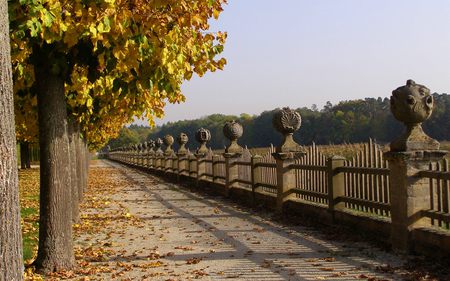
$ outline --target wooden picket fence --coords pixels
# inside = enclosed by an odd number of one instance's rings
[[[304,155],[295,160],[294,164],[290,165],[289,169],[295,171],[295,186],[293,190],[295,194],[294,200],[325,207],[329,206],[330,178],[339,173],[344,173],[345,194],[338,199],[345,204],[345,209],[352,212],[357,212],[378,217],[390,218],[391,202],[389,195],[390,183],[388,161],[382,157],[386,149],[370,139],[368,143],[351,146],[353,156],[345,160],[343,165],[335,169],[330,169],[330,163],[331,159],[329,146],[320,146],[313,144],[304,148]],[[167,173],[178,173],[194,178],[203,176],[203,180],[225,185],[227,174],[226,158],[221,154],[211,150],[200,160],[192,153],[188,152],[186,171],[178,171],[176,159],[168,159],[162,154],[149,153],[125,152],[120,151],[113,153],[112,158],[119,161],[148,168]],[[269,196],[277,196],[278,183],[277,178],[277,166],[273,154],[276,148],[272,147],[257,150],[245,149],[241,155],[234,163],[237,167],[238,173],[236,181],[239,188],[246,189],[258,193],[263,193]],[[428,171],[420,171],[419,176],[429,181],[430,199],[431,209],[423,211],[423,216],[430,218],[432,225],[444,228],[450,228],[450,182],[449,161],[445,160],[437,165],[430,166]],[[198,175],[199,160],[206,164],[204,174]],[[264,153],[258,156],[255,151]]]

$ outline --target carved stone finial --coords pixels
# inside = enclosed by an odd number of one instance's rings
[[[163,140],[161,138],[157,138],[155,142],[155,152],[160,153],[164,152],[161,149],[161,148],[163,144]]]
[[[206,147],[206,143],[211,140],[211,134],[209,130],[207,129],[201,128],[196,132],[195,136],[196,140],[200,143],[200,146],[196,153],[199,154],[205,154],[208,152],[208,148]]]
[[[227,122],[226,122],[223,128],[223,132],[226,138],[230,140],[230,144],[225,150],[226,153],[238,153],[238,154],[242,153],[243,149],[237,142],[238,138],[240,138],[243,134],[243,126],[234,120],[228,122]]]
[[[179,145],[180,146],[178,150],[178,154],[187,154],[187,152],[186,145],[189,139],[187,135],[188,134],[182,133],[181,132],[177,139],[177,141]]]
[[[151,154],[154,152],[155,142],[154,140],[149,140],[147,143],[148,148],[148,152]]]
[[[286,107],[277,111],[273,116],[272,122],[275,129],[283,135],[284,139],[282,144],[276,148],[276,152],[280,153],[281,152],[296,152],[301,150],[300,145],[296,143],[293,139],[293,133],[299,129],[301,125],[301,117],[299,113],[294,110],[289,108],[290,107]]]
[[[173,136],[169,135],[165,135],[163,140],[165,147],[166,145],[165,154],[172,154],[173,152],[172,146],[174,142],[174,140]]]
[[[390,146],[391,151],[396,152],[427,150],[439,150],[440,145],[439,142],[425,134],[422,128],[422,123],[428,119],[432,113],[434,105],[434,100],[428,88],[422,85],[416,83],[412,80],[408,80],[405,86],[402,86],[393,91],[390,102],[391,106],[391,111],[396,119],[405,124],[406,128],[405,133],[391,143]]]

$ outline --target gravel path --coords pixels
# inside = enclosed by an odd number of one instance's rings
[[[271,220],[269,215],[259,215],[251,210],[243,208],[228,200],[199,193],[194,193],[182,187],[167,183],[155,177],[112,162],[102,161],[94,169],[105,169],[108,179],[100,179],[112,181],[121,186],[113,191],[105,209],[85,209],[83,215],[87,219],[93,215],[108,222],[87,234],[82,232],[77,237],[76,243],[79,248],[78,254],[94,257],[86,263],[86,271],[94,264],[97,271],[89,280],[160,280],[223,280],[227,279],[248,280],[402,280],[402,259],[363,242],[331,241],[317,229],[303,226],[287,226]]]

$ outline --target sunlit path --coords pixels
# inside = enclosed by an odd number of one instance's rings
[[[127,184],[112,195],[110,206],[100,210],[99,218],[106,220],[117,217],[94,233],[83,234],[77,238],[77,246],[85,251],[94,251],[100,259],[93,258],[89,265],[94,267],[100,279],[118,278],[124,280],[184,280],[199,278],[203,280],[219,280],[233,278],[239,280],[350,280],[375,278],[369,280],[402,280],[402,270],[392,270],[402,265],[401,259],[361,242],[352,243],[331,241],[318,231],[307,227],[285,226],[255,214],[223,199],[191,192],[187,189],[161,181],[155,177],[115,163],[105,161],[99,164],[109,171],[107,176],[114,181]],[[117,216],[119,208],[127,212],[122,216]]]

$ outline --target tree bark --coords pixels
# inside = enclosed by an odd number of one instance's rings
[[[83,200],[84,192],[83,194],[84,188],[84,168],[83,170],[84,164],[83,141],[80,136],[80,129],[78,124],[75,129],[77,135],[75,139],[76,157],[77,174],[78,182],[77,180],[78,188],[78,201],[80,204]]]
[[[86,139],[85,140],[85,176],[84,191],[86,192],[88,187],[89,169],[90,165],[91,155],[89,151],[89,148]]]
[[[20,225],[20,216],[17,165],[17,155],[15,129],[13,95],[13,85],[11,65],[8,12],[8,4],[6,0],[0,0],[0,281],[19,280],[23,280],[22,241]]]
[[[64,81],[60,75],[52,73],[51,57],[44,57],[49,53],[41,52],[42,63],[35,67],[36,84],[38,103],[40,158],[40,218],[38,254],[35,264],[38,271],[44,273],[48,273],[61,270],[68,270],[74,267],[75,263],[73,248],[72,227],[72,210],[66,206],[71,206],[70,172],[70,166],[67,160],[69,153],[69,145],[66,103],[64,89]]]
[[[74,121],[70,118],[68,118],[69,140],[69,149],[70,179],[71,183],[70,186],[72,193],[71,192],[72,198],[72,219],[74,223],[79,223],[79,210],[78,187],[78,181],[79,181],[77,173],[77,156],[76,141],[77,135],[75,129]]]

